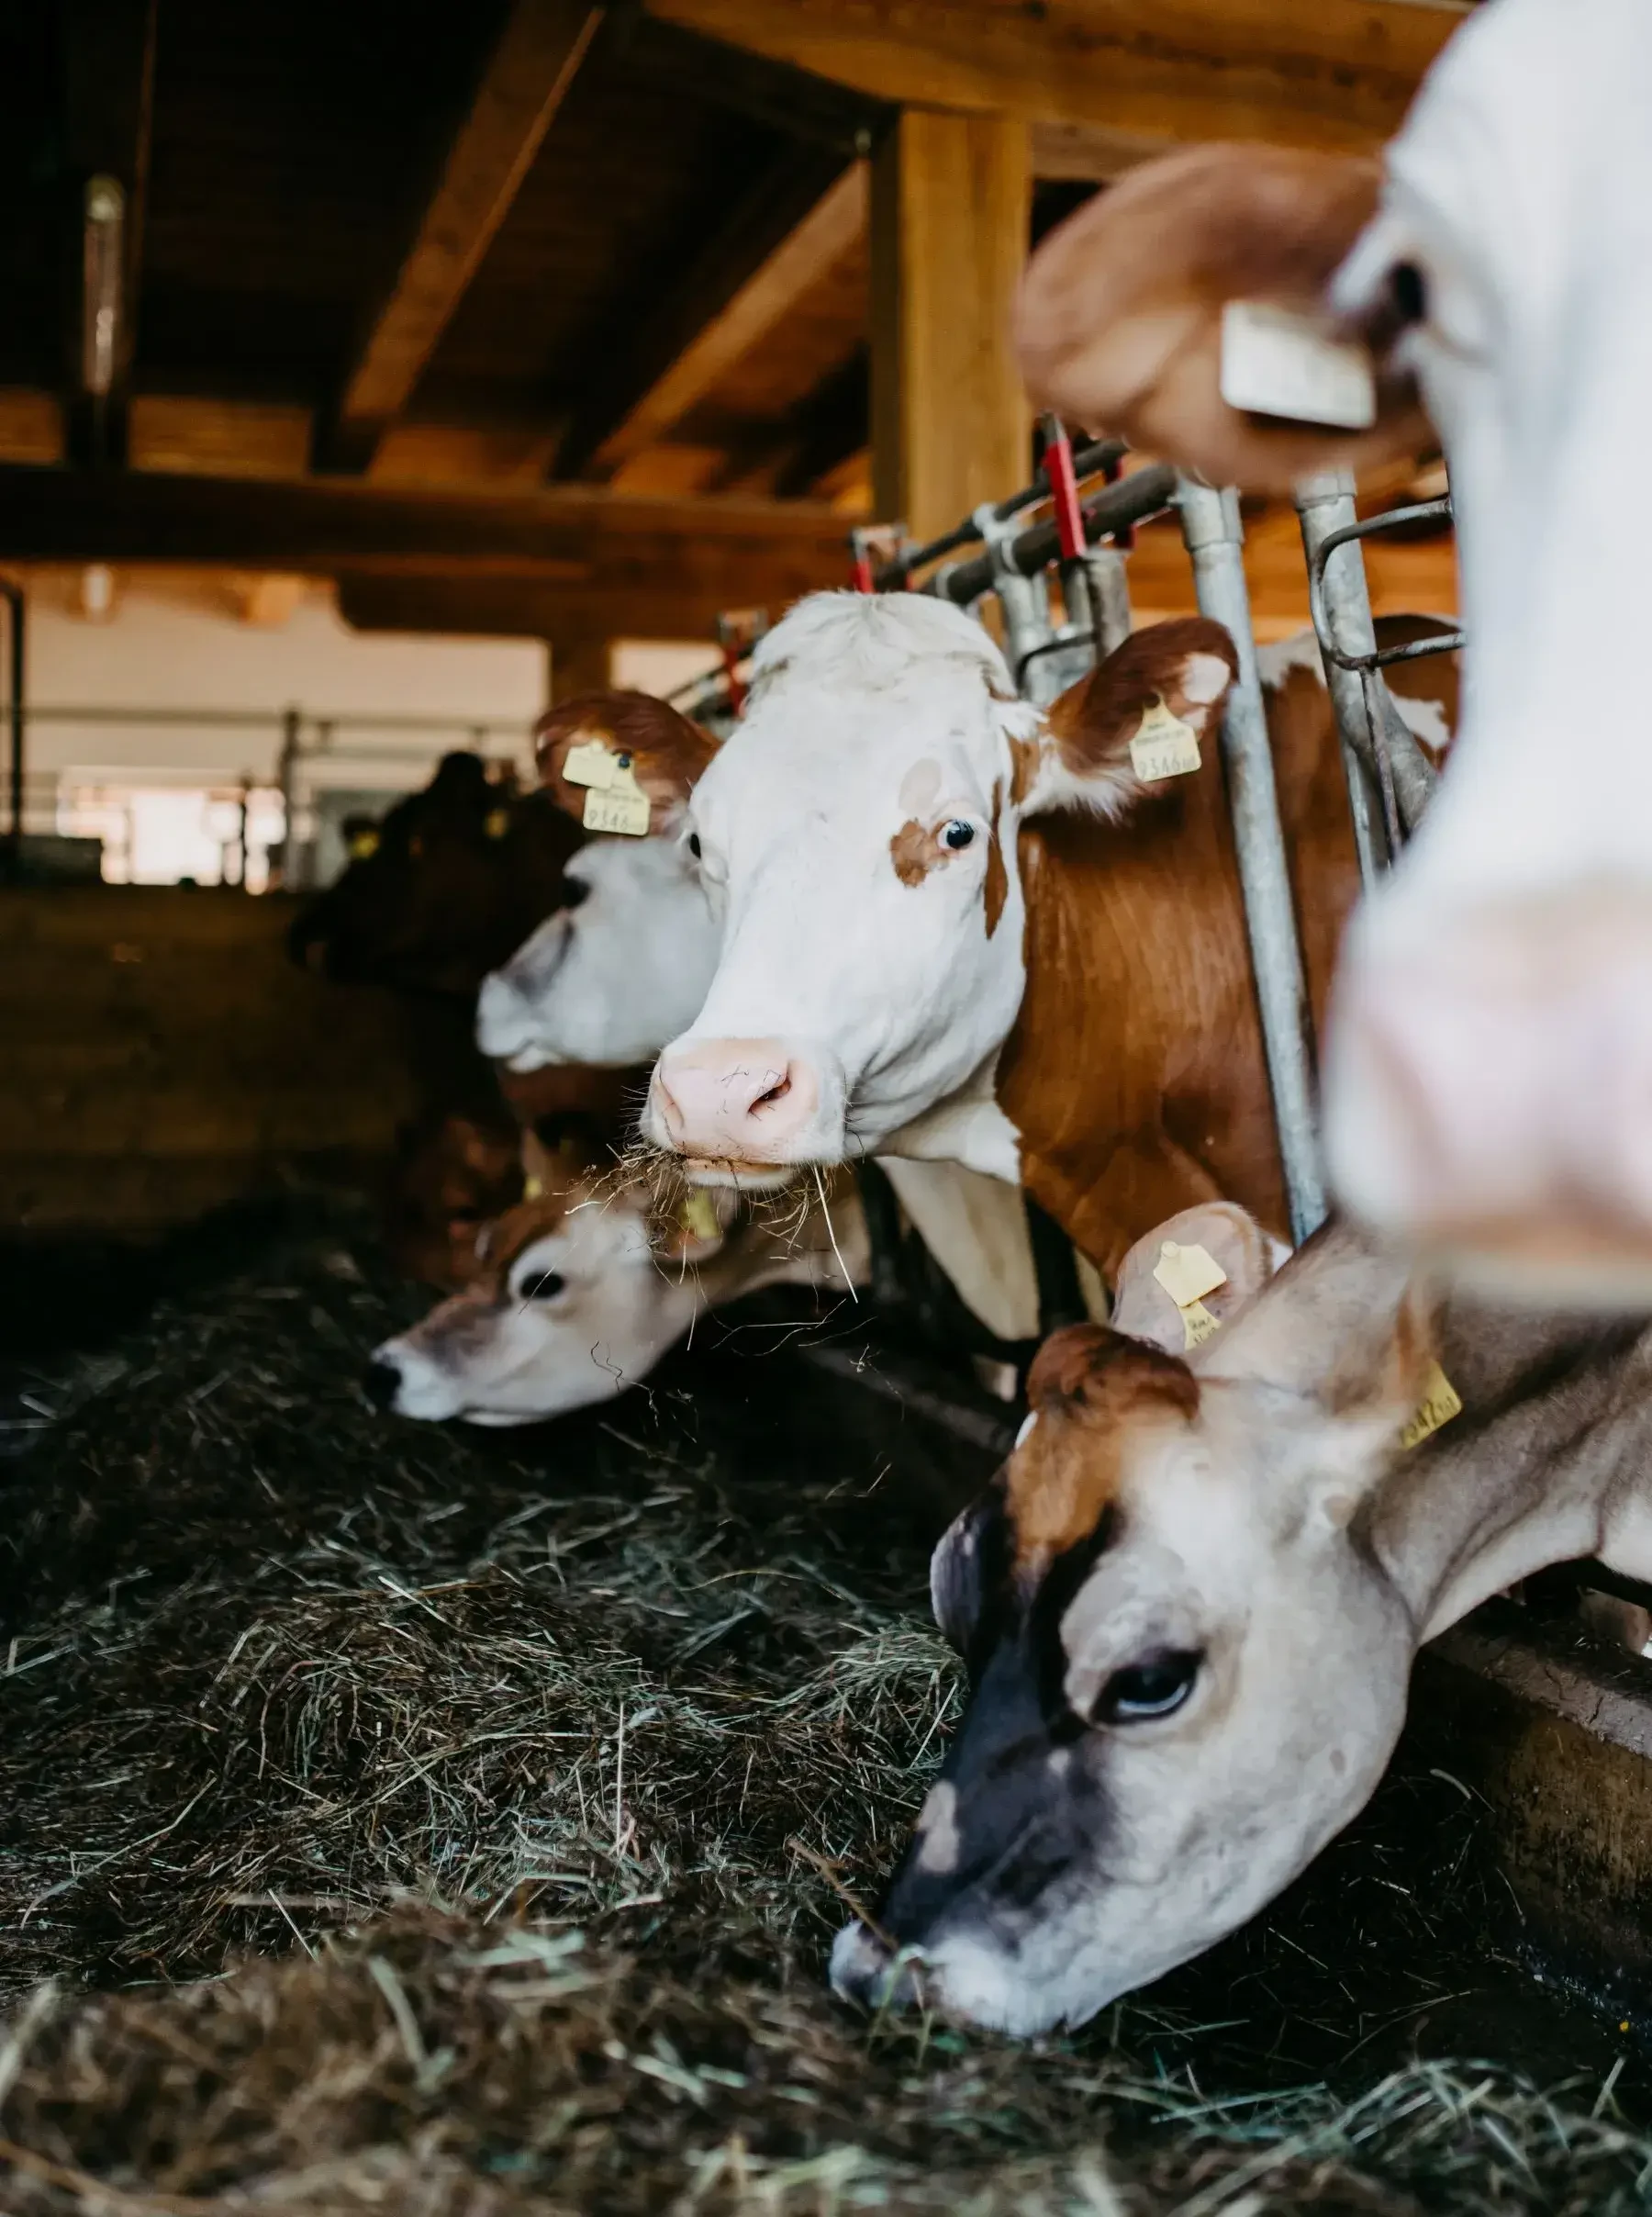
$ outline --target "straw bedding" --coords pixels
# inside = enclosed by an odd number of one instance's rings
[[[0,2209],[9,2212],[383,2211],[393,2217],[498,2217],[570,2211],[1262,2212],[1619,2211],[1652,2200],[1652,2143],[1635,2125],[1642,2070],[1591,2018],[1549,2004],[1483,1950],[1472,1802],[1448,1779],[1401,1768],[1366,1819],[1267,1920],[1077,2036],[1025,2048],[921,2020],[866,2024],[823,1991],[822,1959],[845,1900],[872,1896],[921,1797],[959,1696],[953,1663],[921,1614],[924,1555],[946,1506],[871,1448],[766,1327],[736,1330],[670,1364],[649,1394],[540,1433],[487,1436],[385,1420],[355,1390],[364,1351],[418,1304],[377,1263],[363,1218],[309,1203],[195,1253],[162,1301],[95,1348],[41,1356],[20,1376],[0,1510],[9,1604],[0,1660]]]

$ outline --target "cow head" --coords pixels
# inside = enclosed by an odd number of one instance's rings
[[[516,789],[513,778],[496,777],[474,754],[444,756],[430,784],[386,812],[372,847],[351,861],[336,883],[303,911],[288,934],[293,958],[338,980],[456,996],[474,994],[486,971],[508,956],[562,897],[564,866],[580,841],[580,832],[563,812]]]
[[[757,647],[748,712],[695,787],[687,826],[722,936],[719,962],[700,1014],[661,1055],[643,1122],[648,1138],[690,1161],[696,1176],[780,1182],[797,1163],[832,1162],[876,1151],[904,1128],[984,1092],[1024,989],[1023,901],[1016,834],[1040,812],[1073,809],[1119,816],[1142,797],[1129,745],[1156,700],[1199,733],[1211,733],[1236,665],[1226,632],[1200,618],[1139,633],[1044,716],[1017,700],[997,646],[967,614],[926,596],[817,594],[800,603]]]
[[[423,1121],[400,1134],[397,1159],[391,1174],[386,1210],[386,1244],[396,1267],[430,1285],[452,1292],[473,1281],[482,1267],[475,1250],[481,1227],[520,1197],[519,1131],[514,1126],[455,1113]]]
[[[569,783],[563,773],[572,747],[598,738],[632,771],[651,804],[647,835],[592,835],[566,871],[564,901],[483,986],[477,1010],[477,1042],[483,1052],[520,1073],[564,1062],[612,1067],[647,1062],[697,1014],[714,969],[718,934],[680,825],[685,798],[714,752],[709,736],[664,702],[639,693],[586,695],[554,709],[540,726],[539,756],[548,792],[578,820],[589,789]]]
[[[1326,1128],[1332,1168],[1345,1198],[1380,1228],[1532,1267],[1539,1284],[1652,1285],[1652,746],[1637,687],[1624,688],[1623,649],[1643,628],[1648,571],[1639,519],[1652,487],[1652,300],[1645,212],[1652,203],[1652,18],[1636,0],[1604,0],[1581,15],[1534,0],[1474,10],[1436,62],[1383,166],[1259,148],[1205,147],[1134,172],[1056,231],[1032,260],[1020,309],[1021,354],[1036,397],[1225,480],[1282,493],[1304,472],[1411,450],[1423,403],[1450,461],[1469,655],[1466,712],[1448,776],[1417,839],[1351,929],[1326,1048]],[[1378,424],[1352,438],[1234,413],[1216,389],[1220,312],[1236,296],[1310,308],[1367,346],[1379,376]]]
[[[834,1984],[872,2002],[919,1991],[953,2012],[1020,2033],[1075,2023],[1208,1946],[1267,1902],[1356,1812],[1374,1788],[1401,1728],[1416,1633],[1410,1611],[1374,1558],[1362,1526],[1365,1505],[1399,1454],[1399,1433],[1419,1397],[1427,1343],[1410,1320],[1401,1272],[1374,1306],[1368,1267],[1323,1280],[1317,1316],[1270,1321],[1265,1297],[1189,1358],[1162,1350],[1164,1316],[1121,1302],[1119,1325],[1146,1324],[1147,1340],[1085,1325],[1054,1335],[1029,1378],[1030,1414],[999,1480],[941,1540],[931,1573],[936,1618],[970,1671],[967,1708],[876,1923],[846,1928],[832,1953]],[[1213,1222],[1200,1237],[1227,1265],[1233,1295],[1244,1264]],[[1138,1293],[1152,1276],[1125,1266]]]
[[[552,1155],[528,1143],[527,1196],[480,1233],[474,1279],[417,1326],[375,1349],[365,1383],[373,1399],[399,1415],[432,1420],[458,1417],[491,1428],[526,1424],[608,1400],[646,1376],[688,1327],[703,1301],[692,1272],[721,1247],[725,1224],[697,1215],[693,1224],[644,1184],[611,1191],[586,1155],[570,1147]]]

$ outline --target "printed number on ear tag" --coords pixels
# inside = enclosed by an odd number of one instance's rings
[[[1423,1394],[1416,1409],[1400,1431],[1400,1444],[1402,1450],[1411,1450],[1462,1412],[1463,1405],[1460,1397],[1436,1360],[1431,1362],[1426,1375]]]
[[[1199,1346],[1221,1328],[1221,1321],[1204,1304],[1203,1296],[1227,1282],[1227,1273],[1204,1247],[1197,1244],[1184,1246],[1169,1240],[1163,1242],[1153,1275],[1176,1304],[1183,1321],[1185,1349]]]
[[[679,1226],[686,1233],[700,1241],[720,1238],[721,1230],[710,1194],[702,1188],[695,1188],[690,1191],[682,1203],[678,1214]]]
[[[1232,299],[1224,306],[1222,327],[1220,388],[1222,400],[1236,410],[1349,431],[1368,430],[1377,420],[1377,397],[1371,361],[1362,345],[1331,338],[1314,319],[1267,303]]]
[[[1150,703],[1129,746],[1135,775],[1145,782],[1197,772],[1202,765],[1198,738],[1192,727],[1170,711],[1157,696]]]
[[[628,769],[617,774],[616,782],[606,789],[591,789],[587,793],[582,818],[585,829],[644,838],[651,829],[651,806],[647,797],[637,785],[631,772]]]

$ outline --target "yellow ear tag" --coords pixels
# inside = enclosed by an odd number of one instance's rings
[[[1135,775],[1145,782],[1197,772],[1202,767],[1198,738],[1192,727],[1169,711],[1159,697],[1153,698],[1129,746]]]
[[[718,1239],[721,1237],[721,1227],[709,1192],[701,1188],[693,1188],[682,1202],[678,1214],[678,1226],[691,1237],[703,1241]]]
[[[593,788],[587,791],[582,820],[586,830],[634,837],[647,837],[651,827],[651,806],[648,797],[641,790],[626,757],[613,767],[612,780],[606,789]]]
[[[348,845],[349,857],[353,860],[364,860],[375,854],[380,845],[380,833],[375,829],[367,829],[357,832],[351,838]]]
[[[525,1201],[535,1201],[542,1197],[544,1191],[543,1181],[536,1176],[529,1176],[524,1180],[523,1195]]]
[[[613,780],[616,761],[605,740],[598,736],[570,748],[564,761],[562,774],[568,783],[606,790]]]
[[[486,836],[491,840],[500,840],[508,834],[510,824],[510,816],[508,809],[500,808],[490,811],[484,820],[483,829]]]
[[[1460,1397],[1437,1361],[1434,1360],[1429,1365],[1423,1396],[1416,1409],[1400,1431],[1400,1444],[1402,1450],[1411,1450],[1462,1412],[1463,1405]]]
[[[1227,1282],[1227,1273],[1203,1246],[1165,1241],[1153,1274],[1176,1304],[1183,1321],[1185,1349],[1200,1345],[1221,1328],[1220,1320],[1205,1307],[1202,1296]]]

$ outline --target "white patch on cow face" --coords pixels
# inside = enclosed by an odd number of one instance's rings
[[[690,1325],[701,1299],[692,1277],[662,1269],[650,1246],[642,1215],[622,1197],[575,1207],[557,1230],[531,1242],[511,1264],[504,1298],[493,1300],[474,1292],[444,1303],[422,1324],[375,1349],[375,1360],[396,1369],[401,1381],[391,1405],[396,1414],[435,1421],[457,1417],[486,1426],[520,1425],[608,1400],[645,1376]]]
[[[1125,1462],[1118,1532],[1070,1600],[1048,1594],[1056,1620],[1006,1621],[991,1652],[975,1657],[971,1704],[943,1773],[947,1862],[930,1847],[930,1816],[879,1914],[880,1924],[921,1960],[924,1989],[946,2009],[1021,2035],[1085,2021],[1113,1999],[1164,1974],[1231,1931],[1286,1886],[1369,1797],[1402,1723],[1416,1629],[1403,1603],[1365,1548],[1325,1512],[1325,1496],[1356,1484],[1350,1455],[1379,1467],[1384,1450],[1280,1389],[1207,1380],[1196,1421],[1143,1439]],[[1115,1715],[1117,1674],[1168,1654],[1195,1661],[1189,1691],[1166,1713],[1129,1720]],[[846,1992],[875,2000],[887,1965],[865,1933],[833,1951],[834,1976]],[[1056,1636],[1066,1661],[1065,1701],[1082,1727],[1045,1713],[1038,1654]]]
[[[520,1072],[567,1062],[614,1068],[647,1061],[697,1014],[716,965],[718,935],[693,857],[675,836],[601,839],[586,845],[571,859],[564,875],[585,892],[581,901],[546,919],[504,967],[484,981],[477,1006],[477,1042],[482,1051]]]
[[[749,1160],[825,1161],[874,1151],[988,1068],[1011,1026],[1023,988],[1022,902],[1016,857],[1011,739],[1034,733],[1036,714],[1013,700],[1002,660],[983,630],[962,612],[920,596],[813,595],[768,634],[759,650],[752,706],[696,788],[691,814],[712,900],[725,920],[722,953],[703,1008],[662,1061],[726,1041],[761,1046],[777,1067],[807,1073],[769,1152],[742,1150]],[[644,1128],[659,1146],[677,1144],[655,1097]]]

